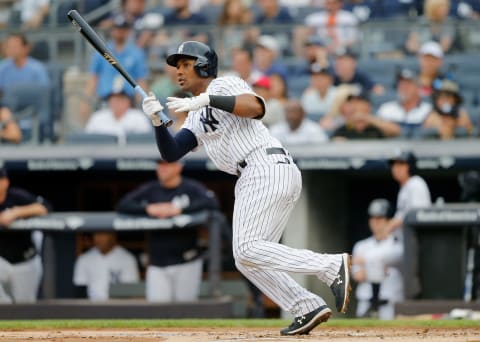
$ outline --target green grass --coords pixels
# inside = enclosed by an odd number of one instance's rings
[[[114,320],[93,320],[0,320],[0,330],[11,329],[19,330],[34,329],[86,329],[115,328],[135,329],[150,328],[180,328],[184,327],[195,328],[222,327],[226,328],[231,327],[283,327],[289,324],[289,321],[278,319],[172,319],[158,320],[160,319],[142,320],[133,319],[129,320],[122,319]],[[480,328],[480,322],[468,320],[404,320],[382,321],[370,319],[334,319],[325,324],[326,326],[335,327],[351,328],[374,327],[412,327],[435,328],[465,328],[469,327]]]

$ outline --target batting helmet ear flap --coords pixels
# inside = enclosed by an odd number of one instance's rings
[[[194,66],[194,68],[198,75],[203,78],[209,77],[209,64],[208,60],[204,57],[203,56],[199,56],[196,60]]]

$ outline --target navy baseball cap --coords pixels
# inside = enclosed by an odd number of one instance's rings
[[[374,199],[370,204],[368,210],[368,212],[369,216],[378,217],[388,217],[390,214],[391,207],[389,201],[385,199],[381,198],[377,198],[379,199]]]
[[[124,15],[120,14],[117,14],[113,19],[113,27],[118,28],[131,28],[133,25],[133,23],[127,19]]]

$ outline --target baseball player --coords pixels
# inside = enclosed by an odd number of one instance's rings
[[[393,178],[399,183],[400,187],[397,197],[397,203],[395,215],[388,223],[387,227],[390,232],[399,231],[403,224],[403,220],[410,209],[430,207],[431,203],[431,195],[427,184],[424,179],[417,175],[416,174],[416,157],[411,151],[398,151],[396,155],[392,157],[389,161]]]
[[[142,106],[145,113],[150,117],[155,128],[157,145],[163,158],[169,161],[177,160],[190,151],[203,145],[209,157],[220,170],[239,177],[235,187],[235,201],[233,217],[233,253],[237,268],[261,290],[283,309],[290,312],[295,317],[291,325],[281,331],[282,335],[308,334],[315,326],[328,320],[332,312],[321,297],[308,291],[292,279],[289,273],[310,274],[315,275],[332,289],[338,311],[345,313],[349,302],[350,280],[350,254],[322,254],[303,249],[294,249],[278,243],[290,214],[300,195],[302,184],[301,174],[288,152],[260,121],[265,112],[265,101],[253,92],[246,82],[237,77],[217,77],[217,56],[214,50],[202,43],[187,40],[179,46],[176,52],[167,57],[167,63],[176,67],[178,84],[182,90],[191,92],[194,96],[190,98],[167,97],[167,105],[170,110],[189,112],[182,129],[173,137],[162,123],[156,113],[162,111],[163,107],[153,94],[144,99]]]
[[[8,230],[9,225],[17,219],[43,215],[47,214],[50,208],[50,204],[40,196],[36,196],[23,189],[10,186],[10,182],[5,168],[0,167],[0,231],[0,275],[0,303],[22,303],[35,302],[37,298],[37,293],[40,285],[42,274],[42,263],[30,231]]]
[[[390,216],[391,208],[390,203],[385,199],[375,199],[370,204],[368,209],[369,219],[369,227],[373,235],[354,244],[352,256],[352,277],[358,284],[356,291],[357,305],[356,316],[361,317],[371,316],[386,320],[393,319],[395,314],[394,309],[395,303],[403,300],[404,296],[402,275],[399,268],[403,257],[403,245],[394,235],[389,233],[386,228]]]

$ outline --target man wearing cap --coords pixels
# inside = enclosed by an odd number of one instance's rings
[[[357,54],[352,49],[343,47],[336,50],[334,54],[334,70],[335,74],[334,79],[334,84],[337,86],[341,84],[350,84],[359,87],[362,91],[366,91],[375,94],[382,94],[384,91],[384,87],[380,84],[376,83],[365,73],[358,69],[357,64]]]
[[[277,99],[271,96],[271,82],[269,76],[260,76],[254,81],[252,85],[252,89],[260,96],[264,99],[265,103],[265,114],[261,121],[268,127],[270,127],[275,124],[285,121],[285,110],[281,102]]]
[[[458,129],[462,129],[465,131],[465,135],[470,135],[473,130],[473,126],[468,114],[465,109],[461,107],[463,101],[458,84],[448,79],[441,80],[437,81],[434,90],[432,97],[433,109],[426,119],[423,126],[428,129],[434,129],[435,133],[440,139],[445,140],[454,138]]]
[[[385,320],[395,318],[395,303],[404,300],[403,281],[402,274],[399,268],[401,264],[403,255],[403,244],[387,230],[387,224],[392,211],[389,200],[379,198],[373,200],[368,207],[369,225],[372,236],[355,243],[352,254],[352,277],[358,284],[356,290],[357,306],[356,317],[377,317]]]
[[[42,274],[42,266],[40,257],[37,253],[37,249],[32,240],[32,232],[23,230],[9,230],[9,227],[15,220],[28,217],[44,215],[48,213],[50,206],[42,197],[34,195],[23,189],[10,186],[10,181],[5,168],[0,168],[0,303],[24,303],[36,301]]]
[[[148,239],[148,250],[149,262],[146,275],[146,299],[151,302],[180,302],[197,300],[199,294],[202,275],[203,262],[198,243],[198,227],[185,229],[175,229],[150,232]],[[202,210],[218,210],[218,202],[214,193],[197,181],[182,176],[183,165],[180,161],[168,162],[158,159],[156,168],[157,179],[142,185],[124,196],[118,203],[117,211],[122,213],[138,215],[145,215],[156,218],[167,218]]]
[[[444,54],[440,45],[440,44],[434,41],[428,41],[421,46],[418,56],[419,68],[420,70],[418,76],[420,87],[420,97],[430,97],[433,93],[433,85],[435,80],[441,80],[445,77],[440,70],[443,64]]]
[[[111,36],[111,40],[107,44],[112,51],[119,62],[124,68],[137,82],[142,88],[147,89],[147,84],[146,82],[148,69],[146,56],[143,50],[137,47],[129,39],[133,24],[120,14],[113,19],[113,25],[110,32]],[[119,73],[99,54],[95,52],[92,57],[89,69],[90,74],[86,84],[85,95],[85,102],[81,111],[85,121],[85,123],[94,106],[98,100],[106,100],[113,88],[124,91],[129,96],[133,97],[135,94],[133,87],[127,83]]]
[[[274,73],[281,75],[286,81],[288,78],[288,72],[286,67],[279,60],[281,53],[279,45],[277,41],[273,36],[267,35],[263,35],[258,38],[254,52],[254,62],[255,70],[263,74],[268,76]]]
[[[416,136],[421,128],[432,107],[430,103],[422,100],[420,96],[420,89],[416,73],[410,69],[402,68],[397,75],[397,99],[382,104],[377,111],[377,116],[382,119],[392,123],[385,132],[387,136],[391,137],[400,136],[407,138]]]
[[[317,122],[329,111],[332,106],[335,96],[336,87],[333,84],[333,73],[329,68],[316,63],[310,64],[310,86],[305,89],[301,97],[301,102],[303,107],[309,118]]]
[[[299,100],[289,100],[285,106],[285,111],[286,115],[285,120],[277,123],[271,126],[270,129],[271,134],[282,142],[288,145],[296,145],[318,143],[323,143],[328,141],[328,136],[319,125],[319,124],[305,117],[305,113]]]
[[[112,89],[106,98],[107,102],[107,107],[95,111],[90,117],[85,127],[85,132],[93,134],[107,134],[114,135],[123,141],[128,134],[141,134],[152,133],[151,124],[140,109],[133,108],[133,98],[122,89]]]
[[[398,236],[401,236],[401,230],[405,216],[411,209],[418,208],[425,208],[431,206],[431,195],[427,184],[423,178],[416,174],[416,157],[414,153],[410,151],[405,151],[399,150],[389,160],[392,176],[399,185],[400,189],[397,196],[397,203],[395,215],[387,224],[387,230],[390,232],[396,232]]]

